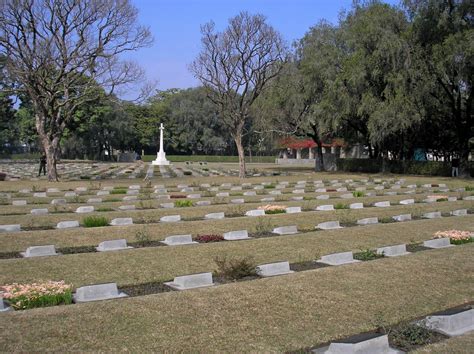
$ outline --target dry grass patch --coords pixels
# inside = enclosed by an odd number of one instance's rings
[[[41,309],[20,313],[9,313],[2,315],[0,347],[7,352],[20,351],[97,351],[216,352],[282,352],[311,346],[361,332],[375,329],[373,319],[380,315],[392,324],[465,303],[473,299],[474,283],[467,281],[466,276],[473,273],[473,244],[454,248],[422,252],[409,256],[338,267],[331,267],[284,276],[190,291]]]

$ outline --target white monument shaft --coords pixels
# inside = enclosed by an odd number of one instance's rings
[[[160,125],[160,143],[159,152],[157,153],[157,157],[153,162],[152,160],[152,165],[170,165],[170,163],[166,158],[166,153],[164,152],[163,143],[163,133],[164,127],[162,123]]]

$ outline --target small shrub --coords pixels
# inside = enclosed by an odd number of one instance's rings
[[[349,209],[349,206],[345,204],[341,203],[338,203],[334,205],[334,209],[338,210],[345,209]]]
[[[21,284],[16,284],[6,285],[0,288],[4,291],[2,295],[4,299],[6,299],[14,309],[19,310],[67,304],[72,304],[72,286],[62,281],[50,281],[45,283]]]
[[[178,200],[174,202],[176,208],[177,207],[192,207],[194,205],[192,201],[190,200]]]
[[[366,194],[362,191],[353,191],[352,193],[354,197],[364,197],[365,195]]]
[[[257,221],[255,227],[255,235],[260,236],[265,235],[271,232],[273,227],[272,227],[271,221],[262,217],[257,217]]]
[[[412,323],[400,325],[396,328],[391,330],[389,334],[392,343],[396,346],[406,350],[412,349],[413,346],[419,346],[428,344],[434,341],[436,335],[424,326]]]
[[[202,168],[202,170],[207,172],[208,171],[210,170],[207,168]]]
[[[376,251],[370,249],[366,249],[364,250],[360,250],[362,251],[355,254],[354,255],[354,259],[364,261],[368,261],[373,260],[384,257],[383,254],[377,254]]]
[[[465,187],[465,191],[468,192],[474,191],[474,186],[469,186],[469,185]]]
[[[264,205],[266,206],[261,206],[257,208],[260,210],[264,210],[265,212],[265,214],[277,214],[286,213],[286,206],[282,205]]]
[[[84,227],[99,227],[106,226],[108,225],[108,221],[106,217],[98,216],[86,216],[88,217],[84,217],[83,222]]]
[[[443,202],[448,201],[448,198],[439,198],[438,197],[437,202]]]
[[[122,194],[126,194],[127,192],[127,190],[125,189],[114,189],[110,191],[110,194],[117,194],[115,195]]]
[[[192,171],[183,171],[183,174],[187,176],[191,176],[192,175]]]
[[[211,234],[209,235],[199,235],[194,238],[194,240],[198,242],[203,243],[217,242],[224,241],[224,237],[221,235],[215,235]]]
[[[148,233],[146,229],[145,228],[141,228],[143,229],[136,231],[135,236],[136,241],[140,246],[144,246],[148,245],[151,241]]]
[[[170,195],[170,198],[173,199],[183,199],[187,197],[183,195],[182,195]]]
[[[379,222],[382,223],[391,223],[395,221],[390,217],[381,217],[383,218],[379,218]]]
[[[229,207],[228,207],[226,212],[225,213],[226,217],[239,217],[244,215],[245,214],[244,207],[241,205],[233,205]]]
[[[92,177],[85,175],[80,176],[80,179],[83,180],[90,180],[91,178]]]
[[[265,210],[265,214],[269,215],[278,214],[286,213],[286,210],[284,209],[277,209],[273,210]]]
[[[264,185],[264,189],[275,189],[275,185],[274,184],[270,184],[268,185]]]
[[[215,272],[216,276],[220,276],[226,279],[232,280],[236,280],[244,278],[250,276],[256,276],[256,266],[252,257],[243,257],[227,258],[227,256],[218,256],[214,258],[215,263],[217,264],[218,270]]]
[[[99,212],[105,212],[112,211],[115,209],[108,207],[100,207],[95,210]]]

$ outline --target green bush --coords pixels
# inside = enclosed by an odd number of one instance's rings
[[[275,185],[274,184],[270,184],[268,185],[264,185],[264,189],[274,189],[275,187]]]
[[[108,221],[107,218],[100,216],[86,216],[88,217],[84,217],[83,222],[84,227],[99,227],[106,226],[108,225]]]
[[[229,259],[225,256],[221,257],[217,255],[214,260],[217,265],[218,269],[215,273],[216,276],[220,276],[226,279],[232,280],[236,280],[244,278],[248,276],[256,276],[256,265],[251,257],[246,257],[242,258],[238,257]]]
[[[349,206],[345,204],[341,203],[338,203],[334,205],[334,209],[338,210],[345,209],[349,209]]]
[[[214,162],[235,163],[239,161],[238,156],[226,156],[204,155],[167,155],[168,160],[172,162],[184,162],[189,161],[202,163],[203,162]],[[275,156],[254,156],[252,157],[246,156],[245,161],[249,163],[275,163]],[[143,155],[143,162],[150,162],[156,159],[156,155]]]
[[[192,171],[183,171],[183,174],[187,176],[191,176],[192,175]]]
[[[121,188],[119,189],[114,189],[110,191],[110,194],[126,194],[127,192],[127,190],[123,188],[123,189]]]
[[[265,210],[265,214],[270,215],[275,214],[279,214],[286,213],[286,210],[284,209],[275,209],[273,210]]]
[[[354,259],[364,261],[374,260],[380,258],[384,257],[383,254],[377,254],[376,251],[370,249],[366,249],[354,254]]]
[[[192,201],[190,200],[176,200],[174,204],[175,204],[175,207],[192,207],[194,205]]]
[[[365,195],[366,194],[362,191],[353,191],[352,193],[354,197],[364,197]]]

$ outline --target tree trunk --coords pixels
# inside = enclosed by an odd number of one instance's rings
[[[41,139],[46,157],[47,161],[47,169],[48,181],[52,182],[53,181],[58,181],[58,177],[56,163],[57,165],[57,159],[59,155],[59,139],[54,137],[52,141],[48,140],[50,139],[46,136],[40,138]]]
[[[324,164],[324,160],[322,148],[322,144],[320,141],[318,144],[317,142],[317,146],[316,150],[317,154],[315,162],[315,170],[316,172],[320,172],[325,171]]]
[[[245,155],[244,148],[242,144],[242,133],[243,132],[239,131],[234,135],[234,139],[236,146],[239,158],[239,178],[245,178],[246,176]]]

